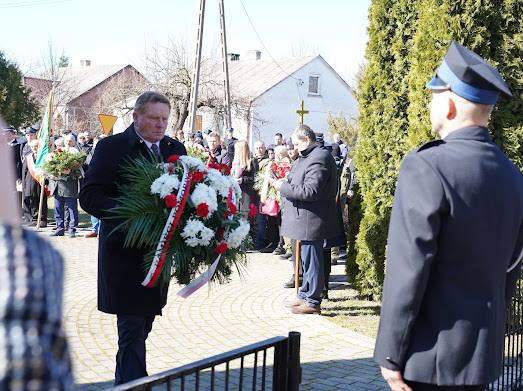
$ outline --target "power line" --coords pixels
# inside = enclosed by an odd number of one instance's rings
[[[272,55],[264,43],[254,25],[249,15],[243,2],[243,0],[239,0],[250,24],[260,43],[269,56],[276,65],[288,76],[298,81],[303,82],[302,80],[293,76],[286,71],[276,60]]]
[[[36,0],[32,1],[23,1],[0,4],[0,9],[18,8],[27,7],[46,5],[53,5],[61,3],[73,1],[71,0]]]

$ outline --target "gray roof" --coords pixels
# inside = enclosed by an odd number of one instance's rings
[[[277,63],[270,58],[260,59],[261,60],[250,59],[235,61],[229,61],[229,74],[231,93],[235,95],[251,99],[255,99],[309,63],[316,58],[322,56],[306,56],[302,57],[294,57],[277,59]],[[221,62],[212,65],[210,77],[212,80],[217,81],[224,79]]]
[[[118,72],[130,65],[126,64],[118,64],[116,65],[97,65],[91,66],[63,67],[58,69],[58,79],[60,83],[58,90],[64,90],[61,92],[67,95],[67,101],[70,101],[84,94]]]

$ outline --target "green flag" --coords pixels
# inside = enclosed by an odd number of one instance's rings
[[[36,168],[40,168],[43,164],[47,155],[50,151],[51,122],[52,118],[52,108],[53,102],[54,88],[50,91],[46,110],[44,116],[41,123],[40,129],[38,133],[39,147],[36,159],[35,166]]]

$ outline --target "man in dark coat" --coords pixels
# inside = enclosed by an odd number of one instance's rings
[[[161,315],[161,310],[166,305],[167,287],[145,288],[141,284],[145,276],[143,265],[145,253],[134,248],[127,248],[123,245],[125,232],[110,233],[117,224],[114,220],[108,219],[110,210],[115,206],[115,198],[121,195],[118,186],[124,184],[124,180],[119,174],[120,167],[127,159],[141,156],[166,160],[171,154],[186,155],[186,150],[183,144],[165,135],[170,111],[170,103],[166,97],[155,92],[145,92],[136,101],[133,114],[134,123],[122,133],[101,139],[98,143],[86,174],[80,194],[80,203],[83,209],[101,220],[98,265],[98,307],[100,311],[117,315],[117,322],[119,337],[119,347],[116,359],[115,384],[121,384],[147,375],[146,368],[145,342],[156,315]]]
[[[401,166],[389,228],[387,265],[380,324],[374,356],[381,368],[383,376],[393,390],[483,390],[485,385],[495,380],[501,374],[506,306],[519,274],[523,240],[523,178],[519,170],[493,142],[486,127],[492,110],[500,94],[511,97],[511,92],[495,68],[471,51],[453,42],[442,64],[428,85],[433,94],[430,109],[432,128],[443,139],[430,142],[407,155]]]
[[[15,128],[11,126],[3,129],[3,133],[11,154],[13,161],[13,165],[15,168],[15,176],[17,181],[21,182],[22,178],[22,171],[21,148],[21,144],[18,139],[17,132]]]
[[[33,167],[36,159],[39,144],[38,140],[35,139],[28,142],[29,151],[27,154],[27,148],[24,148],[22,179],[23,201],[23,218],[26,225],[32,226],[36,226],[38,217],[41,187],[40,183],[32,176],[30,168],[30,163]],[[44,194],[42,198],[42,213],[41,217],[40,228],[43,228],[47,226],[47,198]]]
[[[299,314],[312,314],[321,312],[322,291],[325,283],[324,274],[323,243],[325,239],[332,239],[338,234],[337,225],[338,218],[336,210],[337,177],[335,162],[329,151],[320,147],[316,142],[316,135],[307,125],[300,125],[293,131],[292,142],[299,149],[300,156],[294,165],[286,181],[273,181],[274,187],[279,190],[284,200],[281,233],[284,237],[301,241],[301,255],[303,270],[303,283],[300,289],[298,298],[291,306],[291,312]]]

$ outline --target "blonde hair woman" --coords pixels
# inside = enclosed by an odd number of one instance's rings
[[[257,161],[251,157],[251,155],[248,143],[244,140],[240,140],[235,143],[234,148],[235,152],[232,164],[231,175],[236,179],[242,190],[242,200],[240,204],[240,210],[243,212],[248,212],[250,203],[258,204],[257,193],[253,188],[255,176],[258,169]]]

